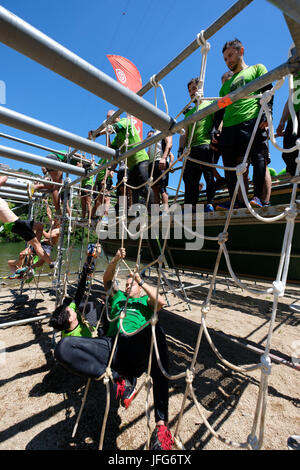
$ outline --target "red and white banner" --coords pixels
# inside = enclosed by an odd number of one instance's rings
[[[142,82],[140,74],[138,70],[134,64],[130,61],[122,56],[114,55],[106,55],[111,64],[114,70],[116,75],[117,81],[123,85],[127,88],[136,93],[138,91],[142,88]],[[143,140],[143,125],[142,121],[132,116],[132,121],[136,128],[140,136],[141,140]]]

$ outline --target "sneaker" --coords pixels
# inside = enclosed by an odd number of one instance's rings
[[[261,201],[263,207],[270,207],[271,205],[270,201]]]
[[[254,198],[250,201],[250,205],[255,208],[259,208],[263,207],[263,205],[261,201],[258,197],[252,197]]]
[[[27,186],[27,191],[29,199],[31,200],[34,194],[35,190],[34,185],[32,183],[28,183]]]
[[[167,427],[168,426],[162,425],[157,425],[151,436],[150,443],[150,449],[153,450],[172,450],[172,448],[174,441],[172,437],[171,433]]]
[[[116,392],[116,399],[120,398],[120,401],[121,405],[127,409],[128,408],[135,397],[137,393],[135,386],[136,382],[136,378],[133,385],[126,378],[120,377],[115,381],[114,386],[114,388]]]
[[[212,204],[207,204],[206,206],[205,204],[204,211],[205,212],[214,212],[214,208]]]
[[[29,268],[27,267],[22,267],[24,268],[20,268],[16,270],[13,274],[9,276],[9,279],[19,279],[23,278],[24,274],[26,273]]]
[[[49,264],[49,268],[52,269],[56,266],[56,262],[54,261]]]
[[[298,435],[293,435],[289,437],[287,441],[288,449],[291,450],[300,450],[300,436]]]

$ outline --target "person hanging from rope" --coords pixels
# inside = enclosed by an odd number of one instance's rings
[[[120,214],[120,208],[126,206],[126,212],[132,205],[132,191],[130,187],[125,186],[124,181],[125,176],[128,178],[129,171],[124,160],[119,163],[119,166],[117,172],[116,190],[117,202],[115,206],[116,215],[119,216]],[[123,200],[122,202],[122,198],[124,198]]]
[[[154,313],[156,302],[158,311],[164,306],[164,299],[158,294],[157,289],[149,285],[137,274],[130,273],[126,283],[126,292],[120,290],[114,281],[115,273],[118,262],[126,257],[126,252],[124,248],[120,248],[105,271],[103,278],[104,288],[110,296],[110,322],[104,336],[99,338],[69,337],[63,338],[57,345],[54,353],[58,362],[75,373],[94,379],[98,379],[106,372],[110,359],[116,335],[119,334],[112,358],[111,367],[115,385],[122,396],[121,401],[125,397],[130,399],[133,393],[133,385],[128,383],[128,377],[139,377],[147,370],[152,334],[152,329],[148,323]],[[153,382],[154,405],[156,426],[151,436],[150,444],[151,450],[171,450],[173,443],[171,434],[167,426],[168,422],[168,390],[169,382],[162,372],[157,361],[155,352],[153,350],[151,365],[151,375]],[[165,370],[168,371],[168,350],[165,335],[160,325],[156,322],[155,331],[160,360]],[[122,327],[130,336],[120,330],[122,320]],[[122,312],[126,313],[123,319],[119,318]]]
[[[298,130],[294,135],[293,128],[293,121],[290,115],[288,100],[285,104],[280,121],[277,127],[276,131],[277,137],[283,136],[283,145],[284,149],[288,149],[293,147],[296,145],[296,141],[300,138],[300,73],[298,73],[293,75],[293,105],[296,115],[298,122]],[[299,151],[297,150],[288,153],[284,152],[282,154],[282,158],[286,165],[286,171],[289,175],[294,176],[296,172],[296,166],[297,168],[296,159],[298,156]]]
[[[242,162],[248,145],[251,138],[260,109],[259,98],[251,98],[241,99],[215,113],[212,135],[212,143],[218,143],[221,152],[224,166],[229,167],[235,167]],[[267,73],[266,67],[262,64],[247,66],[244,60],[244,45],[237,39],[225,43],[222,50],[225,63],[233,73],[232,77],[225,81],[221,88],[219,95],[224,97],[231,92]],[[266,130],[268,125],[266,117],[263,115],[259,124],[249,155],[249,161],[253,167],[253,174],[254,194],[250,203],[252,207],[263,207],[261,202],[265,178],[268,149],[267,144],[268,137]],[[234,192],[237,180],[235,171],[225,170],[225,177],[231,201],[216,206],[217,210],[229,209]],[[240,192],[235,207],[246,207]],[[262,93],[272,88],[271,84],[252,94]],[[244,183],[247,192],[248,184],[248,175],[246,170],[244,174]],[[272,113],[273,97],[268,104]],[[220,134],[219,127],[223,120],[223,125]]]
[[[132,202],[136,205],[139,201],[140,197],[147,201],[147,195],[149,189],[149,205],[154,204],[154,197],[152,188],[147,185],[148,181],[149,167],[149,158],[145,148],[128,157],[127,164],[129,171],[129,185],[135,187],[142,185],[142,187],[138,189],[133,189]],[[110,145],[113,149],[120,150],[121,155],[122,154],[136,146],[141,142],[140,137],[136,128],[129,117],[124,118],[116,117],[110,126],[106,127],[97,134],[96,137],[106,133],[115,132],[116,136]],[[115,111],[113,110],[108,110],[107,118],[111,117]],[[127,131],[128,133],[128,149],[125,144],[127,139]],[[91,130],[90,134],[94,132]]]
[[[96,257],[97,259],[101,253],[101,244],[89,244],[88,246],[86,262],[84,263],[79,282],[75,293],[73,297],[66,297],[61,305],[56,308],[51,317],[49,324],[56,330],[61,332],[63,338],[71,336],[92,337],[93,332],[96,328],[97,322],[99,318],[96,306],[94,302],[86,302],[86,308],[84,308],[85,302],[85,296],[87,283],[89,276],[94,275]],[[102,309],[104,303],[104,299],[100,297],[99,301]]]
[[[149,168],[149,178],[152,173],[153,181],[158,179],[169,167],[174,161],[174,156],[171,151],[172,147],[172,136],[166,136],[163,140],[151,145],[148,149],[148,154],[150,163]],[[160,204],[160,198],[162,198],[163,211],[168,211],[168,194],[167,189],[169,178],[169,171],[163,175],[157,183],[153,185],[154,200],[155,204]],[[147,138],[150,137],[159,132],[153,129],[148,131]],[[152,171],[153,165],[154,167]]]
[[[96,179],[94,187],[94,191],[98,193],[93,206],[91,213],[91,218],[93,219],[97,218],[97,212],[100,205],[101,207],[100,212],[100,216],[102,216],[101,221],[104,225],[108,223],[108,213],[110,205],[110,192],[112,187],[114,171],[110,168],[106,168],[101,170],[97,174]],[[103,165],[108,161],[103,158],[98,161],[98,165]]]
[[[207,203],[204,208],[204,212],[214,212],[213,202],[215,195],[215,181],[212,167],[206,166],[187,159],[183,175],[183,179],[185,184],[185,191],[184,204],[191,204],[193,211],[196,211],[196,206],[198,202],[199,192],[199,183],[203,173],[206,183],[206,193]],[[189,125],[185,134],[180,136],[178,156],[180,156],[187,145],[190,145],[191,149],[189,155],[192,159],[209,163],[213,163],[213,152],[210,146],[211,138],[211,132],[213,125],[213,116],[210,115],[205,118],[197,121],[195,127],[193,124]],[[189,94],[194,101],[195,106],[185,113],[185,119],[192,114],[208,106],[212,101],[205,100],[198,103],[196,97],[196,93],[198,90],[199,77],[190,80],[187,85]]]
[[[5,232],[11,232],[18,235],[30,245],[34,247],[36,254],[48,264],[50,268],[53,268],[55,264],[44,250],[33,229],[35,221],[31,220],[23,220],[19,219],[9,207],[6,201],[0,198],[0,220],[3,224],[3,228]],[[0,178],[0,186],[4,185],[8,177],[3,177],[5,178]]]

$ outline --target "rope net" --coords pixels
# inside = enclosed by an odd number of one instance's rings
[[[171,381],[185,380],[186,385],[174,436],[175,445],[179,449],[185,449],[179,435],[187,398],[190,396],[202,421],[213,436],[227,445],[237,448],[260,449],[263,443],[265,414],[268,389],[268,382],[272,367],[270,352],[272,336],[279,298],[284,295],[286,285],[296,213],[296,199],[297,183],[294,182],[289,205],[276,217],[263,217],[251,207],[244,182],[243,175],[247,169],[249,153],[263,112],[267,119],[271,144],[281,152],[300,151],[300,140],[297,141],[296,146],[290,149],[282,149],[276,142],[272,117],[268,104],[273,95],[282,86],[285,77],[270,90],[256,96],[260,101],[261,108],[248,146],[242,162],[234,168],[195,160],[190,157],[191,143],[196,124],[194,122],[185,151],[159,178],[153,180],[153,166],[148,181],[138,186],[128,185],[127,171],[117,186],[124,185],[125,198],[129,189],[136,190],[146,187],[147,191],[146,206],[148,206],[151,188],[180,161],[183,161],[173,204],[177,202],[186,162],[190,160],[201,165],[236,172],[237,180],[233,198],[222,230],[216,237],[209,237],[193,232],[193,235],[201,239],[215,241],[219,246],[216,261],[205,301],[199,303],[188,299],[172,286],[163,269],[170,225],[160,250],[160,256],[141,268],[141,252],[143,239],[149,228],[147,216],[143,216],[138,236],[136,261],[133,269],[122,259],[118,262],[113,281],[117,281],[121,262],[132,277],[153,266],[157,268],[157,296],[162,285],[166,284],[174,295],[184,302],[187,309],[191,304],[200,307],[200,325],[197,339],[189,367],[174,375],[167,374],[160,359],[155,332],[155,326],[158,320],[157,307],[157,298],[152,318],[142,328],[150,325],[152,332],[152,340],[149,353],[148,366],[144,380],[137,392],[138,394],[144,386],[147,392],[146,397],[145,410],[147,418],[147,438],[146,449],[149,445],[150,432],[149,397],[152,380],[150,375],[152,352],[154,351],[160,368],[164,376]],[[273,296],[271,317],[266,345],[258,363],[248,366],[238,366],[228,361],[217,348],[208,331],[206,319],[213,306],[212,297],[220,262],[222,255],[224,255],[230,275],[236,285],[251,294],[260,295],[268,294]],[[256,370],[260,371],[260,385],[251,429],[243,442],[234,442],[228,437],[224,437],[212,427],[205,415],[204,408],[199,402],[193,388],[193,381],[195,377],[195,367],[203,336],[203,334],[218,359],[224,366],[233,371],[245,374]],[[241,189],[246,207],[252,216],[266,224],[285,219],[286,225],[277,275],[271,287],[266,289],[252,288],[245,284],[234,272],[226,245],[229,237],[228,232],[235,202],[239,189]],[[125,308],[114,321],[120,320],[120,327],[115,338],[111,356],[106,372],[97,380],[102,380],[106,387],[107,398],[99,445],[99,449],[102,449],[110,402],[109,380],[112,380],[111,363],[120,333],[127,335],[137,334],[141,328],[133,333],[126,332],[123,325],[130,293],[128,293]],[[201,31],[197,39],[201,45],[202,58],[199,83],[196,96],[197,104],[203,101],[213,99],[204,97],[204,86],[207,57],[210,48]],[[121,224],[120,248],[124,248],[125,233],[131,234],[125,224],[125,215],[120,215],[117,219],[116,225]],[[155,103],[157,107],[157,88],[161,89],[167,113],[168,107],[165,93],[161,84],[156,83],[154,75],[150,81],[155,90]],[[73,432],[74,438],[83,409],[91,379],[87,383],[80,411]],[[112,321],[109,316],[108,301],[111,291],[108,291],[99,322],[101,322],[102,315],[106,315],[108,322]],[[127,116],[126,138],[123,145],[126,152],[129,147],[129,127],[132,123],[131,118]],[[300,172],[300,159],[298,155],[296,177]],[[193,101],[192,99],[176,117],[183,113]],[[100,243],[100,232],[96,230],[98,234],[97,244]],[[104,197],[101,208],[102,214],[104,210]],[[127,168],[127,159],[125,159],[125,168]],[[291,79],[288,86],[292,86]],[[293,121],[297,119],[294,114]]]

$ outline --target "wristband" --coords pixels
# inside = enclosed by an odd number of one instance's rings
[[[145,282],[146,281],[142,280],[137,284],[141,287],[142,287]]]

